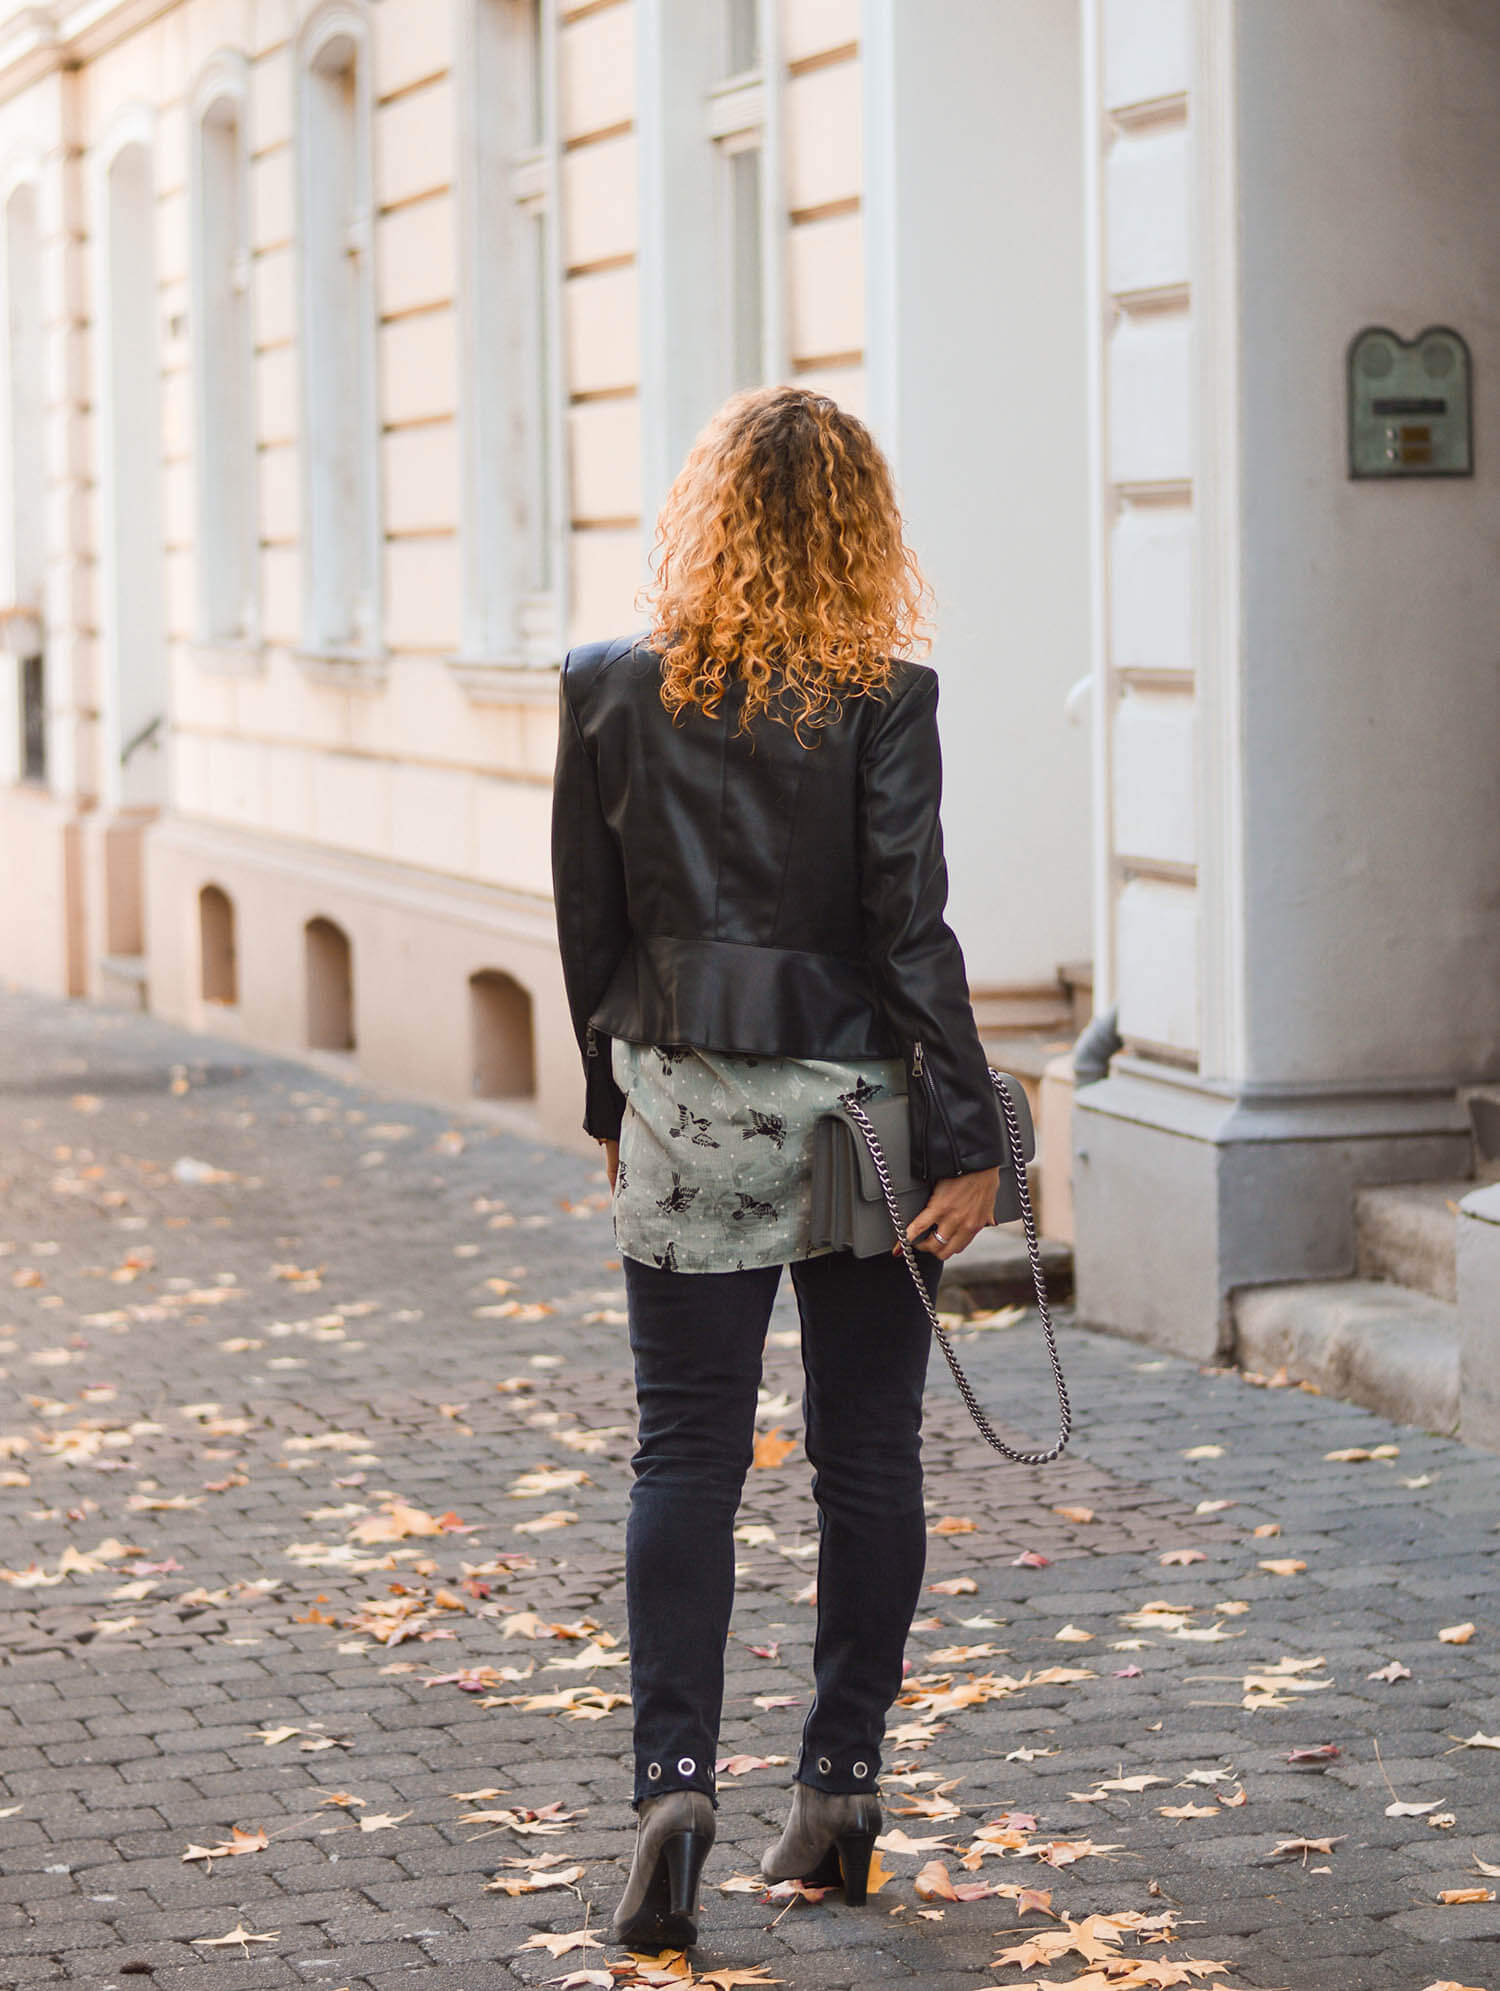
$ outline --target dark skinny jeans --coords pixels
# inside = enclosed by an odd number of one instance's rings
[[[734,1593],[735,1519],[751,1454],[765,1334],[782,1267],[719,1273],[668,1272],[629,1258],[624,1261],[641,1425],[625,1547],[637,1803],[668,1790],[691,1788],[714,1795],[725,1651]],[[819,1519],[814,1700],[803,1729],[797,1780],[831,1793],[874,1790],[887,1713],[900,1689],[905,1642],[919,1597],[927,1547],[920,1458],[921,1413],[931,1331],[902,1258],[837,1253],[791,1266],[801,1322],[805,1437]],[[929,1253],[918,1260],[933,1294],[942,1268]]]

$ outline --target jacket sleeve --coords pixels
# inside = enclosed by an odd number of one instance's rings
[[[573,1027],[583,1058],[586,1096],[584,1130],[597,1139],[618,1139],[626,1099],[611,1074],[611,1038],[590,1028],[589,1020],[625,951],[630,935],[623,863],[619,846],[606,820],[599,790],[597,765],[585,742],[570,695],[568,661],[561,672],[558,745],[553,795],[552,854],[555,910],[562,966]]]
[[[944,918],[948,887],[940,818],[942,774],[937,720],[937,677],[922,669],[883,714],[862,763],[860,791],[861,894],[869,963],[888,1023],[906,1058],[912,1106],[913,1159],[923,1179],[932,1181],[995,1166],[1006,1155],[1002,1122],[970,1004],[966,970],[959,942]]]

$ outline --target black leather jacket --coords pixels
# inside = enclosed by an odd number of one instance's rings
[[[732,688],[715,720],[692,709],[674,719],[659,699],[659,658],[629,639],[576,647],[563,664],[552,839],[557,921],[567,993],[586,1072],[586,1132],[617,1138],[625,1103],[610,1071],[610,1038],[738,1052],[830,1058],[902,1056],[908,1071],[916,1167],[926,1181],[994,1166],[1005,1154],[1003,1130],[970,1005],[961,948],[944,918],[947,880],[939,818],[941,779],[935,672],[901,661],[885,694],[858,696],[804,748],[788,726],[761,717],[739,733],[740,688]]]

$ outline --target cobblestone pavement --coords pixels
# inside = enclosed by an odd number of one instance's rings
[[[608,1920],[631,1842],[620,1554],[632,1418],[620,1283],[596,1168],[523,1138],[139,1018],[0,995],[0,1493],[6,1517],[0,1543],[0,1983],[171,1984],[481,1991],[603,1968],[618,1952],[527,1943]],[[1080,1416],[1066,1462],[1035,1473],[990,1463],[937,1363],[930,1401],[931,1614],[912,1635],[910,1705],[897,1708],[888,1759],[894,1876],[866,1910],[718,1890],[754,1865],[780,1814],[808,1685],[813,1535],[801,1449],[749,1475],[724,1737],[720,1840],[708,1869],[700,1969],[756,1970],[799,1991],[920,1976],[925,1989],[1107,1981],[1077,1955],[995,1967],[1000,1950],[1063,1925],[1010,1896],[922,1899],[915,1877],[935,1857],[953,1881],[1049,1889],[1055,1915],[1180,1912],[1174,1941],[1121,1955],[1219,1961],[1223,1985],[1369,1991],[1500,1985],[1500,1903],[1439,1904],[1500,1872],[1498,1461],[1293,1389],[1258,1388],[1071,1327],[1064,1342]],[[1033,1323],[967,1333],[964,1348],[984,1397],[1040,1437],[1051,1416],[1039,1339]],[[765,1455],[799,1432],[795,1320],[783,1302],[766,1356]],[[1005,1812],[989,1858],[966,1871],[956,1851]],[[573,1890],[498,1891],[548,1874],[579,1867]]]

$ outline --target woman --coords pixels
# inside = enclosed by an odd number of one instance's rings
[[[888,467],[866,428],[824,395],[786,386],[736,396],[699,437],[661,512],[650,640],[581,646],[564,664],[553,829],[554,876],[562,962],[586,1077],[586,1130],[604,1144],[625,1273],[640,1422],[626,1549],[638,1830],[633,1870],[612,1927],[616,1940],[652,1947],[696,1942],[698,1876],[714,1835],[715,1761],[734,1573],[733,1527],[752,1442],[764,1337],[782,1266],[790,1264],[802,1326],[805,1432],[820,1526],[814,1683],[786,1831],[762,1862],[767,1878],[816,1877],[861,1903],[880,1813],[876,1790],[881,1744],[923,1575],[926,1538],[919,1453],[929,1328],[902,1258],[812,1251],[809,1160],[814,1122],[846,1092],[910,1096],[915,1164],[932,1197],[910,1227],[930,1289],[991,1213],[1005,1140],[945,906],[935,674],[901,657],[915,643],[924,587],[904,540]]]

